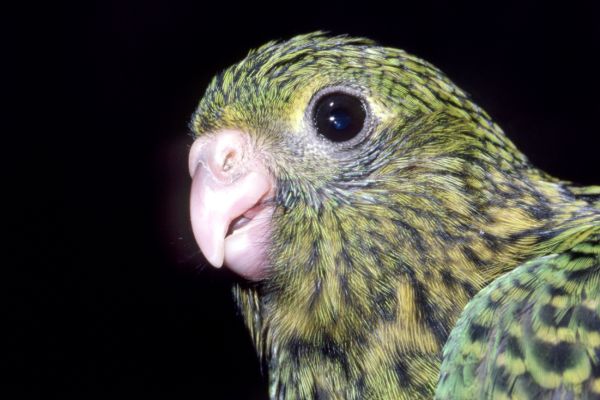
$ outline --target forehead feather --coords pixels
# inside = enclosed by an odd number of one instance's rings
[[[297,122],[305,106],[319,88],[338,84],[358,86],[366,92],[365,96],[374,101],[373,108],[381,110],[388,109],[392,114],[408,116],[454,105],[471,107],[466,95],[449,81],[438,69],[428,63],[401,50],[379,46],[367,39],[342,36],[328,37],[320,32],[298,36],[284,42],[270,42],[249,53],[245,59],[217,75],[209,85],[193,117],[191,128],[196,134],[220,128],[238,128],[251,130],[257,127],[264,129],[270,124],[274,130],[292,121]]]
[[[279,42],[270,42],[255,50],[251,50],[246,58],[215,76],[206,90],[192,121],[192,130],[199,132],[221,125],[224,108],[237,108],[236,114],[244,113],[244,107],[251,116],[261,112],[266,107],[271,108],[286,107],[293,96],[296,101],[316,86],[324,84],[343,66],[347,68],[357,68],[363,65],[362,61],[369,55],[374,56],[373,52],[365,52],[375,43],[365,38],[352,38],[345,36],[327,37],[320,32],[295,37],[287,41]]]

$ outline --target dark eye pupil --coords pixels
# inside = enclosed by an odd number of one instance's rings
[[[362,129],[364,125],[366,117],[366,113],[363,104],[359,98],[345,93],[331,93],[322,97],[316,104],[314,114],[314,121],[317,132],[332,141],[339,142],[350,140],[358,134]]]

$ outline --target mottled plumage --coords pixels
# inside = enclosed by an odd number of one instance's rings
[[[211,83],[190,123],[196,136],[226,128],[247,131],[266,166],[277,182],[272,237],[265,238],[269,259],[269,275],[258,283],[240,282],[233,290],[257,349],[269,373],[271,398],[409,399],[432,398],[442,372],[436,396],[441,399],[522,398],[600,398],[600,187],[578,188],[554,178],[533,167],[482,109],[432,65],[400,50],[378,46],[368,40],[310,34],[284,42],[268,43],[219,75]],[[331,143],[311,137],[306,110],[316,92],[326,87],[348,87],[365,97],[372,115],[369,135],[352,145]]]
[[[600,226],[591,224],[569,230],[566,242],[557,243],[551,254],[528,262],[496,280],[483,290],[468,304],[445,346],[440,384],[437,390],[437,399],[507,399],[511,398],[520,399],[599,399],[600,394],[600,271],[598,262],[600,255]]]

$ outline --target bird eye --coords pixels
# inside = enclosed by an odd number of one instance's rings
[[[315,127],[318,133],[333,142],[342,142],[350,140],[359,134],[362,130],[366,120],[367,114],[363,102],[357,97],[353,95],[341,92],[334,92],[325,95],[319,99],[315,105],[313,118]]]

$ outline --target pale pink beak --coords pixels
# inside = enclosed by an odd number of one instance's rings
[[[192,228],[200,249],[210,264],[218,268],[225,264],[228,268],[249,279],[258,280],[263,276],[266,265],[266,251],[270,233],[270,225],[273,207],[264,203],[273,196],[274,186],[273,179],[261,162],[257,160],[248,135],[242,132],[233,130],[225,130],[198,138],[190,149],[189,168],[193,180],[192,184],[190,205]]]

